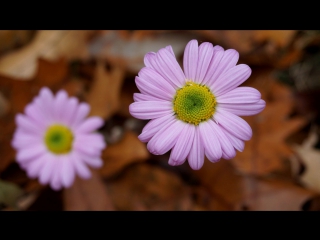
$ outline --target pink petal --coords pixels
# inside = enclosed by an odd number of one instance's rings
[[[79,102],[77,98],[73,97],[71,97],[66,101],[65,106],[63,109],[63,113],[61,117],[61,122],[69,126],[71,126],[74,121],[76,110],[77,112]]]
[[[93,157],[100,157],[101,153],[101,148],[99,148],[93,144],[82,141],[80,141],[77,139],[76,139],[73,144],[73,149],[77,150],[78,151],[83,154]]]
[[[54,166],[54,162],[56,161],[55,157],[51,154],[47,154],[46,153],[45,158],[44,160],[43,158],[44,164],[39,175],[39,182],[44,185],[45,185],[49,183],[53,175],[53,173],[57,170],[52,166]]]
[[[73,184],[75,176],[75,172],[73,164],[70,156],[65,156],[63,160],[62,158],[61,165],[61,181],[63,186],[67,188],[68,188]]]
[[[218,107],[222,110],[227,111],[236,115],[241,116],[249,116],[254,115],[259,113],[265,108],[266,104],[264,100],[260,99],[259,101],[255,103],[241,104],[233,104],[223,103],[219,103]]]
[[[30,161],[46,153],[47,151],[46,147],[42,144],[35,144],[31,146],[26,148],[20,149],[17,153],[16,160],[19,162]]]
[[[252,136],[252,130],[250,126],[246,121],[239,117],[233,114],[226,111],[221,110],[217,108],[217,110],[215,114],[214,113],[214,118],[219,125],[220,125],[231,134],[238,138],[247,141],[248,139],[249,141]]]
[[[184,126],[182,130],[180,135],[179,135],[176,143],[172,149],[169,160],[169,164],[173,166],[175,166],[180,165],[184,163],[191,149],[194,138],[195,130],[195,126],[191,124],[184,123]]]
[[[84,162],[88,165],[93,168],[98,168],[102,167],[104,162],[103,161],[101,158],[97,157],[93,157],[85,155],[82,155],[81,158],[83,161]]]
[[[176,119],[173,115],[173,113],[172,113],[162,117],[150,120],[145,126],[142,131],[142,132],[138,137],[140,141],[144,142],[148,142],[156,133],[162,129],[167,127],[168,125],[173,123]]]
[[[16,130],[14,134],[13,141],[12,139],[11,145],[16,149],[18,149],[28,147],[35,144],[43,144],[43,139],[37,135],[29,134],[20,130]]]
[[[175,55],[171,45],[167,46],[164,48],[169,51],[171,53],[174,58],[175,56]]]
[[[207,122],[203,122],[199,124],[199,129],[203,146],[205,150],[205,154],[209,160],[209,161],[214,162],[215,162],[219,161],[222,155],[222,151],[220,141],[219,142],[218,136],[214,129],[211,127],[211,123],[208,122],[213,120],[208,120]]]
[[[160,101],[162,100],[158,98],[153,96],[139,93],[134,93],[133,97],[134,101],[138,102],[139,101]]]
[[[199,47],[199,52],[197,69],[196,76],[194,80],[196,83],[200,83],[203,81],[206,74],[212,58],[214,51],[213,46],[212,44],[208,42],[203,42]]]
[[[74,120],[72,124],[72,128],[75,129],[78,125],[82,123],[86,116],[89,114],[90,110],[90,105],[86,103],[81,103],[79,104],[74,116]]]
[[[32,103],[30,104],[28,104],[25,108],[25,112],[29,119],[33,122],[40,126],[41,126],[42,129],[46,128],[48,126],[48,122],[42,111],[38,108],[36,104]]]
[[[62,179],[61,174],[62,166],[62,162],[64,159],[60,156],[58,156],[54,164],[54,168],[55,170],[51,179],[50,185],[53,190],[57,191],[61,189],[62,187]]]
[[[66,105],[68,97],[67,93],[65,90],[61,90],[59,91],[58,91],[54,100],[54,109],[53,107],[54,120],[59,121],[59,122],[62,120],[63,114],[65,110]]]
[[[156,61],[156,53],[152,52],[148,52],[145,56],[144,59],[144,63],[146,67],[149,67],[155,69],[157,68],[155,61]]]
[[[211,85],[215,83],[222,74],[235,66],[238,61],[239,57],[239,53],[235,50],[233,49],[229,49],[225,51],[221,59],[214,72],[211,76],[209,82],[208,80],[208,85]]]
[[[220,96],[234,89],[248,79],[251,74],[251,68],[247,65],[243,64],[239,64],[220,75],[220,77],[214,82],[210,85],[210,87],[215,96]]]
[[[44,154],[40,156],[35,158],[33,161],[28,162],[28,164],[24,166],[24,169],[26,169],[28,177],[30,178],[34,178],[38,177],[41,172],[41,171],[45,164],[47,158],[46,154]],[[22,163],[19,164],[22,165]]]
[[[166,101],[145,101],[141,102],[135,102],[131,104],[130,103],[129,110],[131,115],[136,118],[141,119],[152,119],[161,117],[172,113],[173,111],[172,102]]]
[[[162,131],[157,132],[151,139],[147,145],[148,150],[152,153],[156,155],[161,155],[165,153],[171,149],[173,147],[177,140],[179,135],[180,135],[184,125],[180,120],[177,120],[174,122]]]
[[[106,146],[106,144],[102,135],[98,133],[88,133],[90,134],[84,133],[78,133],[76,136],[74,141],[74,145],[79,145],[79,147],[83,146],[95,148],[98,150],[101,150],[105,148]]]
[[[42,136],[45,130],[46,129],[42,126],[40,126],[29,118],[24,115],[20,114],[17,114],[15,118],[16,125],[20,128],[27,132],[34,134],[38,136]]]
[[[72,157],[72,161],[75,168],[76,172],[81,178],[85,179],[89,179],[91,177],[91,173],[87,166],[82,162],[81,157],[80,155],[75,152],[71,155]]]
[[[54,96],[50,89],[46,87],[43,87],[40,91],[39,96],[35,98],[33,102],[35,103],[35,104],[43,114],[45,116],[48,122],[48,120],[52,120],[52,115],[53,117],[52,111],[54,104]]]
[[[217,96],[217,101],[219,104],[222,103],[233,103],[237,104],[248,103],[253,103],[257,102],[261,99],[261,95],[259,91],[251,87],[238,87],[234,89],[219,96]]]
[[[163,101],[165,100],[170,101],[173,99],[174,95],[175,94],[170,94],[169,92],[162,89],[157,86],[156,86],[147,80],[144,79],[139,77],[136,77],[135,80],[136,85],[142,94],[149,95],[160,99]]]
[[[176,59],[172,54],[171,52],[164,48],[159,50],[156,56],[156,59],[158,67],[158,72],[160,72],[162,76],[170,82],[172,83],[172,85],[179,88],[183,86],[185,82],[185,76],[181,68]]]
[[[171,84],[159,74],[156,70],[147,67],[143,67],[139,72],[139,77],[143,79],[149,83],[162,90],[166,92],[169,92],[171,97],[170,97],[171,99],[173,94],[174,95],[176,91],[175,90]]]
[[[228,138],[231,143],[234,147],[236,149],[241,152],[243,151],[245,144],[243,140],[241,140],[238,138],[234,136],[227,131],[224,131],[224,133]]]
[[[218,125],[213,121],[208,121],[216,134],[217,135],[220,142],[221,147],[224,160],[225,159],[231,159],[235,157],[236,153],[236,152],[232,144],[229,139],[225,134],[225,130]]]
[[[78,126],[76,130],[77,134],[82,133],[90,133],[97,130],[98,129],[104,125],[104,121],[101,117],[93,116],[95,117],[90,117],[85,120]]]
[[[202,84],[206,84],[216,79],[213,78],[216,76],[219,65],[220,62],[224,55],[224,49],[221,47],[217,45],[218,46],[213,47],[213,54],[206,74],[204,78],[201,83]]]
[[[190,81],[190,80],[194,81],[196,77],[196,74],[198,62],[198,41],[196,40],[191,40],[186,46],[184,52],[183,60],[183,64],[184,72],[186,77],[186,81]]]
[[[204,148],[201,142],[201,138],[199,128],[196,128],[195,131],[193,142],[190,152],[188,156],[188,160],[190,167],[194,170],[198,170],[203,166],[204,162],[204,156],[205,158],[204,152]]]

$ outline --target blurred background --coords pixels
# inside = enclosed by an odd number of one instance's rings
[[[77,210],[145,210],[196,211],[256,211],[263,210],[298,211],[320,211],[320,141],[319,136],[320,114],[320,30],[119,30],[45,30],[1,30],[0,35],[0,211]],[[138,92],[134,80],[140,69],[144,67],[143,58],[146,53],[171,45],[178,60],[182,63],[184,47],[192,39],[237,50],[240,54],[239,63],[250,65],[253,75],[242,85],[257,88],[266,102],[266,108],[258,115],[243,118],[248,122],[253,130],[253,138],[246,142],[244,151],[231,160],[222,160],[214,164],[206,159],[203,167],[197,171],[192,170],[187,163],[174,167],[168,165],[169,153],[157,157],[148,152],[146,145],[137,138],[147,121],[135,119],[130,114],[128,108],[133,101],[133,93]],[[64,88],[69,94],[91,104],[91,115],[101,116],[106,122],[100,130],[109,146],[102,152],[103,167],[92,171],[92,178],[88,180],[76,179],[72,187],[59,191],[54,191],[48,186],[43,186],[35,179],[30,179],[15,161],[15,151],[10,144],[15,128],[14,118],[16,114],[24,112],[24,108],[38,93],[42,86],[47,86],[54,92]]]

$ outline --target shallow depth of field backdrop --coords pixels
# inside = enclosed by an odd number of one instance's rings
[[[274,30],[199,30],[195,31],[149,30],[58,31],[2,30],[0,34],[0,210],[9,211],[66,210],[176,210],[206,211],[233,210],[243,211],[268,210],[284,210],[311,211],[320,210],[320,75],[320,31]],[[246,142],[244,152],[237,152],[236,158],[229,160],[222,159],[217,163],[211,163],[206,159],[203,167],[197,171],[192,170],[186,161],[182,166],[168,166],[169,153],[157,156],[148,152],[146,145],[137,138],[147,121],[135,119],[130,115],[128,107],[133,101],[133,93],[139,92],[133,80],[143,66],[143,58],[146,53],[171,45],[180,64],[182,63],[184,47],[192,39],[237,50],[240,55],[239,63],[250,65],[253,74],[242,86],[251,86],[259,90],[267,106],[260,114],[244,118],[254,131],[252,139]],[[98,170],[92,170],[92,179],[86,180],[77,178],[71,188],[55,191],[48,186],[40,185],[37,179],[30,179],[15,161],[15,151],[10,144],[16,126],[14,120],[15,115],[23,112],[25,107],[44,85],[54,92],[64,88],[70,96],[74,96],[92,105],[90,114],[102,117],[106,123],[99,130],[108,145],[102,154],[104,165]]]

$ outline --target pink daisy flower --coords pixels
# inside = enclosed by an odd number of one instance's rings
[[[244,64],[236,65],[239,58],[239,53],[233,49],[224,50],[221,46],[214,46],[207,41],[198,46],[197,40],[191,40],[185,48],[183,62],[183,72],[177,61],[171,46],[161,49],[156,53],[150,52],[145,55],[144,62],[146,66],[140,70],[135,80],[137,86],[141,93],[134,93],[134,102],[129,107],[131,115],[139,119],[151,119],[144,128],[138,138],[143,142],[148,142],[147,147],[150,152],[156,155],[164,154],[171,149],[169,164],[174,166],[183,164],[187,158],[191,168],[198,171],[203,165],[205,156],[212,162],[218,162],[221,158],[230,159],[236,156],[236,150],[243,151],[245,142],[252,137],[252,130],[246,121],[239,117],[257,114],[265,108],[265,101],[261,99],[261,93],[252,87],[237,87],[248,79],[251,74],[251,68]]]
[[[99,117],[93,117],[85,118],[88,114],[90,110],[90,106],[86,103],[79,103],[77,98],[73,97],[68,98],[67,94],[64,90],[60,90],[55,97],[48,88],[45,87],[40,90],[40,94],[29,104],[25,107],[25,114],[17,114],[15,119],[17,127],[12,142],[12,146],[17,150],[16,160],[27,173],[30,178],[39,178],[39,182],[44,185],[49,183],[54,190],[58,190],[63,187],[67,188],[71,186],[74,181],[76,174],[85,180],[91,177],[91,173],[88,166],[95,168],[101,167],[103,163],[100,158],[101,152],[106,146],[102,135],[94,131],[103,125],[104,121]]]

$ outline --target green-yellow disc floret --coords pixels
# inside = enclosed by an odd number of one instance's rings
[[[56,124],[49,127],[46,132],[44,139],[47,147],[50,151],[56,154],[63,154],[68,152],[71,150],[73,139],[73,135],[69,128],[65,127],[66,126]]]
[[[185,86],[177,90],[176,94],[173,101],[174,111],[179,119],[186,122],[191,124],[198,125],[200,122],[205,121],[212,117],[215,111],[216,104],[216,100],[214,96],[210,90],[207,86],[198,84],[193,82],[187,82]]]

